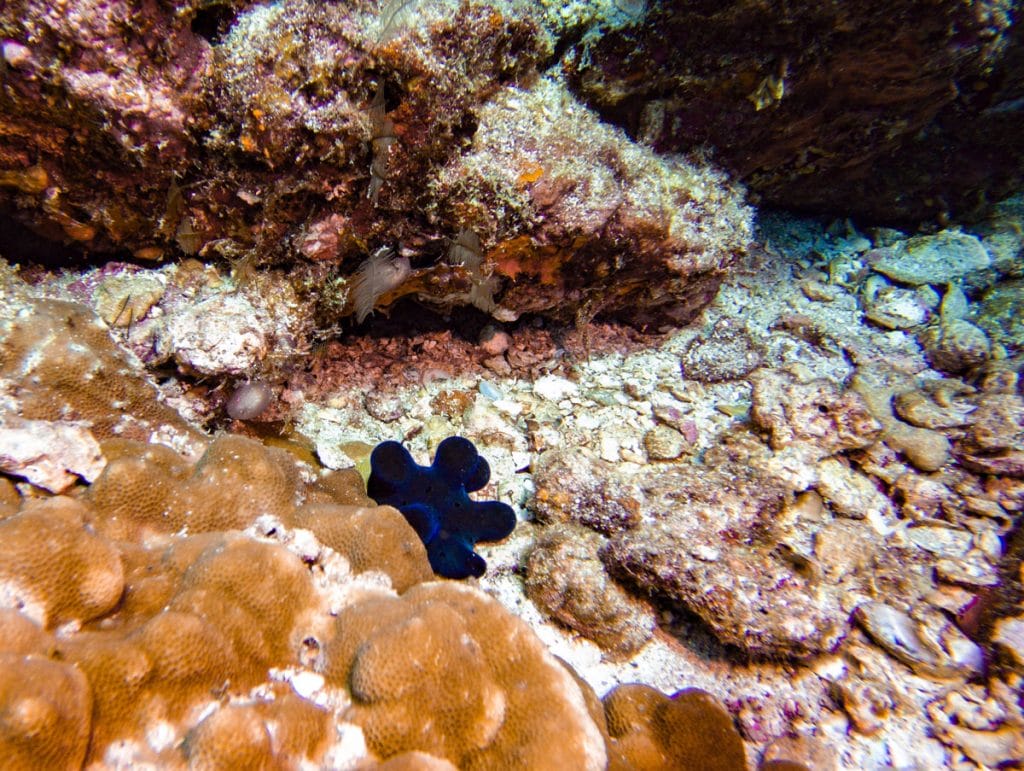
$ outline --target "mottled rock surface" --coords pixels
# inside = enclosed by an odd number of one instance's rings
[[[915,221],[948,213],[958,216],[978,211],[977,192],[987,190],[993,200],[1014,189],[1024,173],[1024,143],[1017,128],[1024,89],[1020,26],[1011,7],[997,1],[977,4],[868,1],[854,5],[799,2],[777,5],[744,0],[715,4],[674,1],[646,4],[642,22],[606,34],[569,52],[570,81],[588,103],[662,151],[684,151],[708,142],[766,203],[815,212],[841,211],[884,222]]]
[[[702,618],[721,641],[757,655],[805,656],[832,649],[847,633],[849,613],[874,579],[879,581],[881,539],[869,537],[870,557],[838,571],[832,569],[825,536],[833,516],[824,511],[813,514],[786,504],[792,497],[792,487],[767,471],[771,452],[741,437],[705,455],[704,465],[679,466],[646,476],[643,485],[648,497],[641,526],[612,539],[602,554],[610,571],[628,584],[679,603]]]
[[[323,325],[356,312],[358,319],[409,294],[442,306],[473,305],[505,321],[531,311],[586,321],[598,314],[618,314],[638,325],[687,322],[712,298],[728,265],[749,243],[752,219],[741,190],[703,159],[657,154],[601,120],[569,91],[551,56],[570,25],[603,22],[604,5],[583,6],[575,22],[532,4],[515,2],[423,3],[238,3],[213,7],[191,1],[159,6],[131,0],[79,3],[66,15],[37,0],[21,0],[0,11],[5,57],[0,112],[6,127],[0,138],[0,209],[42,236],[90,252],[131,253],[141,261],[186,256],[230,260],[241,276],[269,263],[288,267],[288,279]],[[412,266],[396,284],[354,299],[349,291],[358,266],[379,249],[399,245]],[[468,260],[451,251],[455,243],[470,244]],[[207,366],[199,359],[186,363],[202,372]]]
[[[557,620],[597,643],[601,648],[621,657],[634,653],[650,639],[655,624],[653,613],[637,598],[631,596],[608,575],[600,558],[600,550],[606,540],[595,532],[579,526],[565,525],[546,529],[529,556],[526,565],[526,592],[537,605]]]

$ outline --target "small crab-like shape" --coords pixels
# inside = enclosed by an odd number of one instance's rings
[[[428,467],[417,464],[408,451],[397,441],[386,441],[378,445],[371,454],[371,472],[367,485],[368,495],[381,505],[391,505],[402,513],[424,543],[432,569],[441,576],[457,579],[482,576],[487,564],[474,550],[476,542],[502,540],[513,531],[516,521],[515,513],[509,505],[498,501],[472,501],[467,494],[485,487],[491,474],[489,466],[470,440],[454,435],[442,441],[438,447],[432,465]]]

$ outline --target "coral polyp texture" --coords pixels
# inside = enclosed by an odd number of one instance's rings
[[[418,749],[449,759],[460,768],[605,768],[607,761],[604,739],[591,717],[581,686],[562,663],[549,653],[527,627],[479,589],[450,583],[423,583],[400,596],[371,599],[340,613],[333,634],[323,650],[323,673],[329,682],[348,683],[353,698],[349,716],[363,727],[369,747],[384,757]]]
[[[47,768],[80,768],[85,758],[90,738],[90,715],[92,703],[88,682],[78,667],[34,653],[26,655],[0,652],[0,701],[5,707],[3,724],[0,728],[0,750],[6,767],[14,769]]]
[[[53,422],[86,422],[97,439],[117,436],[144,440],[165,434],[181,443],[198,440],[198,434],[173,410],[163,405],[156,397],[156,390],[144,380],[142,367],[114,345],[106,328],[87,307],[61,300],[42,300],[19,312],[11,313],[12,305],[4,305],[0,329],[2,348],[0,374],[10,385],[10,397],[17,401],[20,414],[25,418]]]
[[[371,472],[367,484],[367,493],[380,504],[393,506],[401,512],[423,541],[432,567],[437,574],[450,578],[480,577],[486,569],[485,561],[473,551],[476,542],[502,540],[513,531],[516,521],[515,513],[509,505],[499,501],[473,501],[468,494],[486,486],[490,478],[490,467],[470,441],[462,437],[448,437],[438,445],[433,463],[428,467],[420,466],[400,443],[390,441],[379,444],[371,455]]]
[[[85,306],[61,300],[26,301],[21,295],[25,288],[15,279],[8,286],[8,301],[0,309],[0,381],[3,385],[4,414],[0,419],[0,433],[4,438],[0,452],[0,468],[57,493],[68,488],[80,477],[92,481],[103,467],[98,440],[114,437],[164,441],[190,453],[201,445],[200,433],[158,399],[155,387],[146,380],[141,363],[115,346],[106,326]]]
[[[615,756],[609,768],[642,770],[698,768],[710,771],[741,771],[747,767],[742,740],[729,715],[709,694],[698,689],[685,689],[669,697],[648,686],[630,684],[616,687],[605,698],[604,707]]]

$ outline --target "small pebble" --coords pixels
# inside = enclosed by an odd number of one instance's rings
[[[267,384],[259,381],[251,381],[238,386],[226,404],[226,413],[234,420],[251,420],[263,413],[271,403],[273,396],[273,391]]]
[[[4,61],[11,67],[17,68],[28,62],[31,56],[31,52],[29,48],[17,42],[8,40],[3,42],[2,47],[2,53]]]
[[[491,401],[496,401],[502,398],[502,392],[487,380],[481,380],[478,384],[478,389],[481,395]]]
[[[649,457],[653,460],[674,460],[680,456],[688,443],[684,435],[675,429],[664,425],[658,425],[647,433],[644,438],[644,445]]]
[[[577,395],[579,390],[577,385],[565,378],[553,375],[546,375],[537,379],[533,385],[533,391],[536,396],[552,401],[559,402],[569,396],[573,396]]]
[[[486,325],[480,333],[479,341],[479,345],[484,352],[492,356],[500,355],[506,352],[510,346],[511,342],[511,337],[505,332],[491,325]]]

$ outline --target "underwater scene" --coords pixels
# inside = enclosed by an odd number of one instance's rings
[[[370,771],[798,771],[1024,768],[1024,6],[1016,0],[866,0],[848,3],[673,0],[4,0],[0,5],[0,769],[258,769]]]

